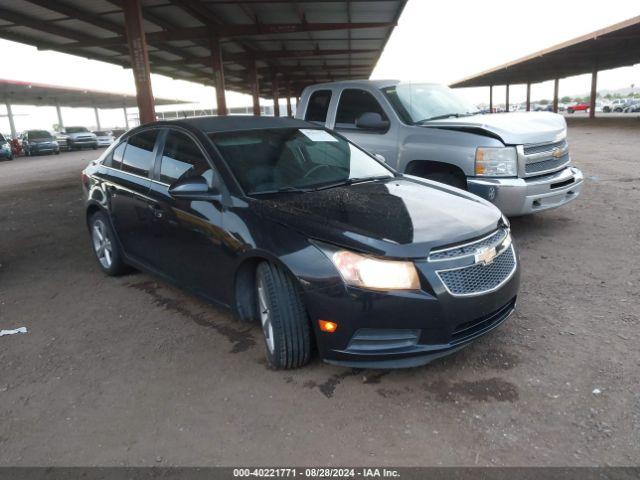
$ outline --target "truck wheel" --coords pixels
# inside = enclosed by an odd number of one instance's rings
[[[308,363],[311,357],[311,331],[308,319],[298,287],[286,272],[276,265],[264,262],[257,266],[256,277],[256,304],[258,316],[261,322],[265,342],[267,358],[272,367],[278,369],[292,369],[300,367]]]

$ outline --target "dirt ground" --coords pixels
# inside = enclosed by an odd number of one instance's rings
[[[584,170],[587,179],[581,198],[564,208],[511,221],[521,256],[522,283],[517,314],[500,328],[459,353],[418,369],[391,371],[353,370],[329,366],[317,360],[305,369],[285,372],[267,369],[259,328],[238,324],[226,313],[142,273],[114,279],[101,274],[93,257],[83,219],[79,172],[96,152],[80,152],[0,163],[0,329],[26,326],[29,333],[0,337],[0,465],[470,465],[639,465],[640,454],[640,120],[569,118],[571,149],[575,164]]]

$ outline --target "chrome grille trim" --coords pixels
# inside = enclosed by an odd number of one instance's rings
[[[508,236],[509,232],[508,228],[501,228],[483,237],[473,241],[445,248],[437,249],[430,252],[428,258],[428,262],[436,262],[462,258],[467,257],[474,256],[477,250],[486,247],[494,247],[498,245]]]
[[[485,265],[478,263],[472,265],[437,271],[436,273],[447,291],[450,295],[458,297],[464,297],[480,295],[492,292],[498,289],[511,279],[515,272],[517,267],[517,261],[513,245],[509,245],[509,247],[503,251],[494,259],[492,263]]]
[[[568,150],[568,141],[565,139],[559,141],[539,144],[530,144],[519,147],[519,154],[521,157],[521,173],[526,177],[538,176],[560,170],[567,167],[570,163],[570,158]],[[560,156],[554,156],[554,152],[559,150]]]
[[[523,150],[524,154],[528,156],[538,153],[544,152],[548,152],[553,151],[554,148],[559,148],[561,149],[567,147],[567,142],[565,138],[563,140],[556,142],[536,144],[525,144]]]

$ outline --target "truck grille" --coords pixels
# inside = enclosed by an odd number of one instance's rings
[[[531,176],[543,174],[562,169],[570,163],[570,159],[568,151],[568,145],[566,140],[562,140],[558,142],[540,144],[524,145],[523,149],[525,166],[524,171],[526,176]],[[559,149],[562,155],[557,157],[552,154]]]
[[[533,163],[527,163],[525,166],[525,171],[527,174],[531,174],[540,172],[544,172],[562,167],[569,163],[570,159],[568,154],[566,154],[561,157],[557,158],[552,157],[544,160]]]
[[[448,260],[454,258],[466,256],[470,255],[474,255],[476,251],[485,247],[493,247],[501,243],[508,233],[508,229],[502,228],[490,235],[480,240],[456,247],[437,250],[429,255],[429,261]]]
[[[508,280],[513,274],[516,268],[516,259],[514,250],[512,245],[496,257],[493,262],[487,265],[477,263],[473,265],[449,270],[438,271],[437,273],[447,289],[452,295],[456,296],[475,295],[489,292],[496,289]]]

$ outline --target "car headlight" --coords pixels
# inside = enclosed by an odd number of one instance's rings
[[[325,252],[336,267],[345,283],[358,287],[376,290],[417,290],[421,287],[414,263],[407,261],[386,260],[341,249],[333,249]]]
[[[476,149],[475,162],[475,174],[478,176],[503,177],[510,177],[517,176],[517,153],[515,147],[479,147]]]

